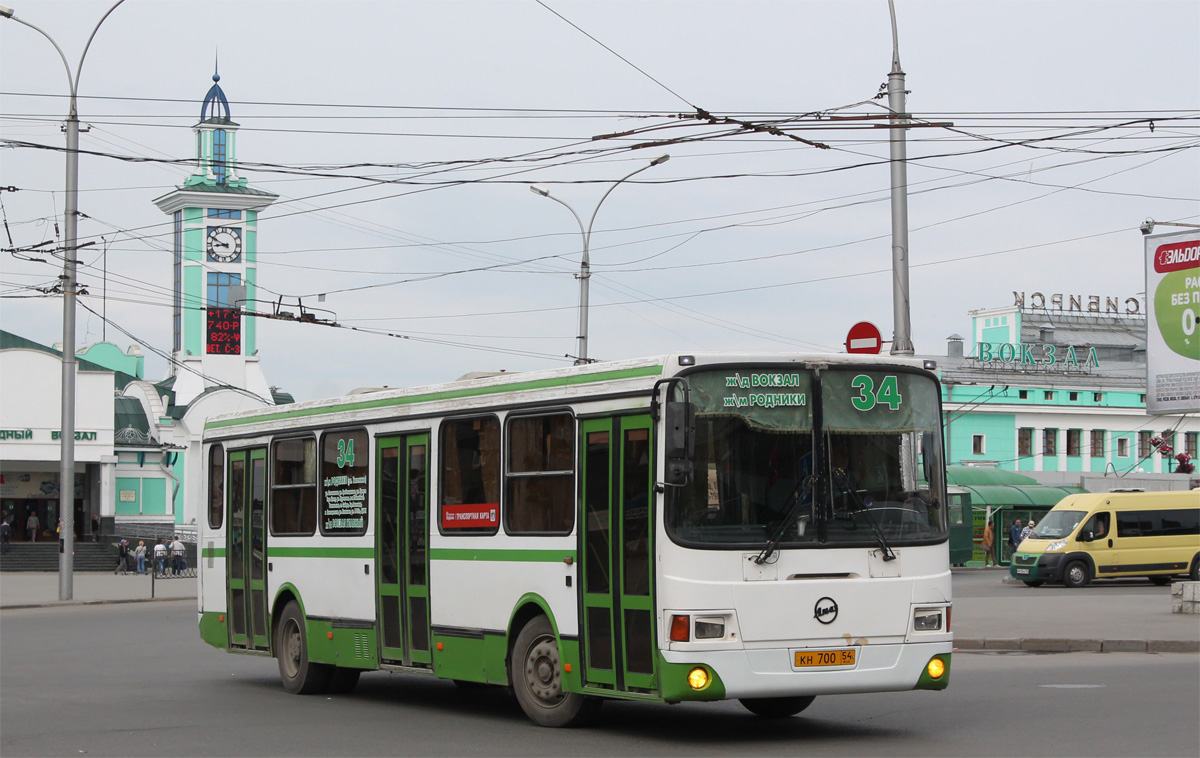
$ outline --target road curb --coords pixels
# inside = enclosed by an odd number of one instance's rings
[[[74,600],[32,603],[0,604],[0,611],[42,608],[58,608],[97,605],[183,601],[196,602],[195,597],[162,597],[160,598],[140,598],[118,599],[88,600]]]
[[[1105,653],[1128,652],[1155,653],[1200,653],[1200,641],[1182,640],[1108,640],[1053,638],[1010,638],[1006,639],[955,639],[954,646],[955,651],[972,652],[986,651],[990,652],[1011,651],[1047,653],[1086,652]]]

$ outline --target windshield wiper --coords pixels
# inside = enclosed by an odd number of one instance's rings
[[[803,505],[805,496],[811,494],[813,487],[813,481],[814,477],[810,475],[801,481],[792,492],[792,501],[775,535],[758,555],[751,559],[757,564],[764,564],[775,551],[786,532],[798,518]]]
[[[834,471],[834,484],[848,493],[858,507],[851,515],[864,514],[867,521],[880,547],[883,561],[888,562],[896,559],[896,556],[890,547],[883,532],[870,509],[869,505],[861,498],[857,490],[850,486],[850,483],[844,472],[839,473]]]

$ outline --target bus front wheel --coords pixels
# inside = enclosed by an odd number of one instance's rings
[[[516,697],[522,709],[535,724],[548,727],[564,727],[580,724],[597,710],[601,701],[576,693],[564,692],[562,685],[562,667],[557,642],[549,621],[543,616],[537,616],[528,622],[517,636],[510,662],[510,680]]]
[[[329,679],[330,673],[328,666],[309,661],[308,656],[304,617],[298,605],[294,600],[286,605],[276,628],[275,650],[281,679],[285,690],[293,694],[311,694],[323,691]]]
[[[1086,586],[1090,580],[1090,573],[1086,564],[1081,561],[1072,561],[1064,568],[1063,581],[1067,587],[1078,588]]]
[[[746,698],[740,699],[741,704],[748,710],[758,716],[768,718],[782,718],[789,717],[801,712],[811,705],[816,696],[801,696],[797,697]]]

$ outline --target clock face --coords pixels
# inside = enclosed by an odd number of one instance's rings
[[[216,262],[229,263],[239,259],[242,251],[242,242],[240,230],[232,227],[210,227],[207,235],[206,248],[209,259]]]

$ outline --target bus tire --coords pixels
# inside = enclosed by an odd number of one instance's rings
[[[1083,561],[1075,560],[1067,564],[1063,573],[1063,582],[1065,586],[1073,588],[1080,588],[1086,586],[1090,580],[1090,572],[1087,565]]]
[[[353,668],[335,667],[330,673],[326,687],[327,692],[333,694],[348,694],[354,691],[359,680],[362,670]]]
[[[329,679],[330,671],[327,665],[310,662],[308,657],[304,618],[296,601],[290,601],[285,607],[276,628],[275,649],[281,680],[286,691],[293,694],[311,694],[323,691]]]
[[[556,638],[548,619],[540,615],[530,620],[521,630],[515,641],[510,661],[510,680],[516,698],[522,709],[536,725],[548,727],[566,727],[582,723],[598,709],[600,701],[577,693],[564,692],[562,688],[562,667]]]
[[[792,716],[801,712],[811,705],[816,696],[791,697],[746,698],[740,699],[740,703],[748,710],[755,715],[766,718],[784,718]]]

